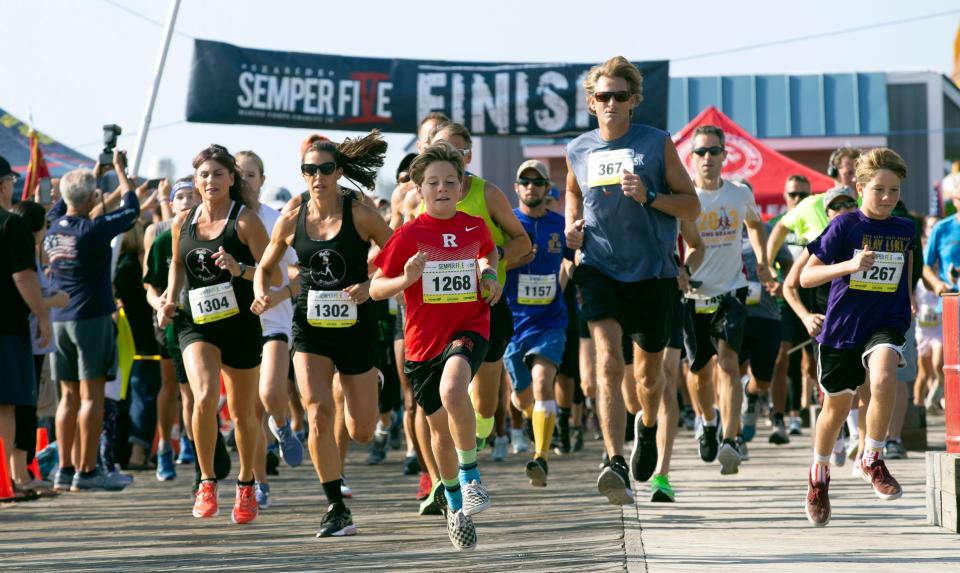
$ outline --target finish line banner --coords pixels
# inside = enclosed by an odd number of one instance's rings
[[[457,63],[453,62],[350,57],[250,49],[219,42],[196,40],[191,72],[186,115],[189,122],[277,126],[301,128],[365,131],[376,127],[386,132],[415,133],[419,119],[436,110],[467,126],[473,135],[572,135],[596,126],[596,120],[587,112],[582,79],[592,64]],[[642,104],[634,111],[633,121],[666,129],[669,61],[634,62],[644,75]]]

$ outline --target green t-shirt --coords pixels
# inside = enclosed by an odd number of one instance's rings
[[[168,229],[156,236],[151,246],[147,259],[147,270],[142,281],[154,287],[161,293],[167,289],[169,272],[172,256],[172,230]],[[164,328],[165,341],[170,352],[179,352],[179,343],[173,323]]]
[[[795,208],[784,214],[780,221],[785,228],[796,236],[799,244],[805,245],[819,236],[826,228],[829,222],[823,202],[824,194],[812,195],[802,200]]]

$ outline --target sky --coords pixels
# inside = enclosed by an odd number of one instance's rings
[[[180,175],[189,174],[191,157],[214,141],[234,150],[253,149],[263,156],[268,185],[300,189],[298,143],[315,130],[188,123],[184,119],[194,37],[254,48],[357,56],[461,61],[598,63],[618,54],[633,60],[670,59],[671,77],[689,76],[934,70],[949,75],[953,65],[953,44],[960,18],[960,4],[955,0],[842,2],[817,0],[801,2],[762,1],[604,2],[596,5],[580,0],[451,2],[366,0],[362,2],[182,0],[143,156],[141,175],[149,175],[150,163],[163,156],[172,159]],[[118,147],[132,150],[149,91],[169,4],[166,0],[0,0],[5,48],[0,53],[0,108],[25,121],[32,115],[34,127],[93,158],[100,152],[102,124],[115,123],[124,129]],[[391,147],[385,168],[392,174],[411,135],[385,135]],[[336,141],[353,133],[323,131]]]

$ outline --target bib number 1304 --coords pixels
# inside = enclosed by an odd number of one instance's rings
[[[229,282],[202,288],[189,289],[189,300],[194,324],[204,324],[221,320],[239,314],[239,308],[233,288]]]

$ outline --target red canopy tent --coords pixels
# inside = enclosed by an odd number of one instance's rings
[[[680,156],[692,178],[693,170],[691,157],[692,135],[695,128],[702,125],[715,125],[725,132],[727,159],[723,167],[722,176],[727,179],[746,179],[752,186],[758,205],[765,216],[777,215],[784,208],[783,191],[786,179],[793,174],[805,175],[809,180],[814,193],[822,192],[835,186],[834,181],[826,175],[805,166],[768,147],[748,133],[713,105],[705,109],[673,137]]]

